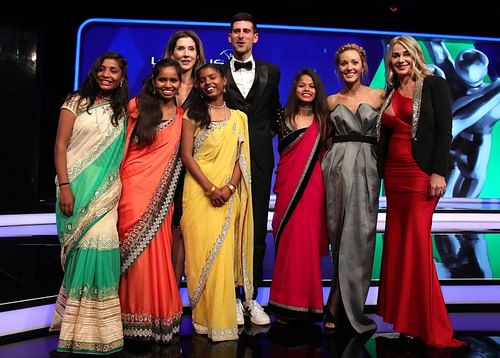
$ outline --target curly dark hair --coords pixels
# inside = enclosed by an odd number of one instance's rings
[[[110,102],[113,110],[113,114],[111,118],[111,122],[114,126],[118,126],[118,121],[125,115],[128,99],[128,86],[127,65],[127,61],[124,56],[116,52],[105,52],[96,60],[88,74],[86,79],[79,89],[69,94],[66,99],[68,99],[79,95],[78,106],[84,101],[88,101],[86,110],[88,111],[94,105],[96,98],[103,95],[97,80],[97,74],[100,70],[103,63],[106,59],[113,59],[117,61],[122,73],[122,79],[119,86],[113,90],[110,96]]]

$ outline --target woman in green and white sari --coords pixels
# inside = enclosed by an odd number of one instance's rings
[[[57,351],[106,355],[123,349],[123,337],[118,289],[120,274],[120,259],[117,226],[117,206],[121,190],[119,169],[124,152],[126,120],[125,113],[128,97],[125,57],[109,51],[98,58],[82,87],[69,95],[61,108],[55,146],[55,157],[57,193],[56,215],[58,234],[62,248],[61,259],[65,273],[57,301],[51,329],[61,329]]]

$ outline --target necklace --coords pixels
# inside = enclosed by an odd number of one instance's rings
[[[227,115],[228,109],[224,108],[224,116],[222,120],[215,120],[217,121],[211,120],[211,124],[216,126],[214,127],[216,127],[224,125],[228,118]],[[209,111],[210,113],[210,108]]]
[[[215,105],[208,103],[208,107],[216,109],[224,109],[226,108],[226,104],[224,101],[223,104],[220,106]]]
[[[293,117],[291,124],[296,129],[306,128],[310,126],[313,120],[313,116],[311,115],[300,115],[298,114]]]
[[[299,106],[299,108],[298,106],[299,110],[306,111],[313,111],[312,107]]]
[[[111,100],[111,96],[104,96],[100,94],[97,94],[96,99],[100,99],[105,101],[109,101]]]

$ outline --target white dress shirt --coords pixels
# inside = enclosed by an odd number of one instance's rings
[[[252,61],[252,68],[253,69],[249,70],[242,68],[235,72],[234,62],[236,61],[233,56],[230,61],[230,66],[233,78],[237,86],[244,98],[246,98],[253,84],[255,77],[255,62],[252,55],[245,62]]]

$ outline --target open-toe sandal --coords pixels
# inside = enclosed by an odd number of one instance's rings
[[[326,309],[325,314],[323,327],[324,333],[330,334],[335,332],[337,328],[337,323],[335,318],[328,309],[327,311]]]

